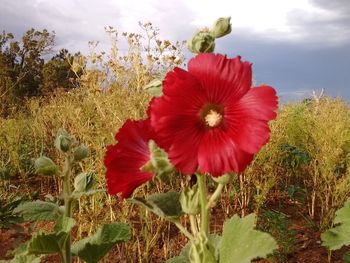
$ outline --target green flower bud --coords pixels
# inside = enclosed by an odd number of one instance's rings
[[[174,167],[170,162],[168,158],[167,153],[156,145],[156,144],[153,140],[149,140],[149,148],[151,157],[149,162],[148,162],[143,166],[140,169],[145,172],[149,172],[154,173],[157,177],[159,179],[163,181],[169,181],[169,175],[174,172]]]
[[[85,158],[89,156],[89,149],[88,147],[84,145],[81,145],[77,147],[74,151],[74,160],[76,161],[80,161]]]
[[[55,141],[55,146],[59,151],[63,152],[67,152],[70,148],[72,141],[70,136],[64,129],[60,128],[57,133],[57,135]]]
[[[93,185],[94,174],[92,172],[88,172],[86,173],[81,173],[76,176],[74,182],[74,192],[85,192],[89,190],[90,190]]]
[[[231,30],[231,25],[230,21],[231,17],[228,17],[224,18],[220,18],[215,22],[211,31],[212,33],[215,38],[219,38],[224,36],[230,33],[232,29]]]
[[[57,174],[58,170],[58,168],[56,164],[49,158],[44,156],[42,156],[35,160],[34,166],[36,173],[48,176]]]
[[[197,31],[189,41],[187,41],[187,46],[190,51],[197,54],[200,53],[210,53],[214,51],[215,45],[215,39],[211,32],[205,31]]]
[[[204,232],[200,232],[195,238],[191,245],[190,251],[189,254],[190,262],[193,263],[204,263],[202,262],[209,263],[216,263],[217,261],[215,258],[215,249]]]
[[[195,184],[192,188],[188,187],[184,188],[180,195],[180,201],[182,209],[185,213],[191,215],[195,215],[199,213],[200,211],[200,198],[198,188]]]
[[[212,177],[213,180],[217,183],[223,184],[225,185],[229,183],[230,182],[231,182],[233,175],[234,174],[228,173],[227,173],[223,175],[218,177]]]
[[[158,97],[162,96],[163,95],[162,88],[162,80],[158,79],[155,79],[153,80],[143,88],[144,90],[153,96]]]

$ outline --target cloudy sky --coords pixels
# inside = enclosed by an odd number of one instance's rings
[[[274,85],[283,101],[308,97],[312,90],[320,91],[323,87],[327,95],[340,96],[350,101],[350,0],[202,0],[0,0],[0,30],[14,33],[18,39],[27,29],[33,27],[40,30],[45,28],[56,31],[56,42],[57,50],[64,47],[70,50],[88,52],[88,41],[97,40],[104,49],[108,48],[108,40],[103,27],[110,25],[115,27],[118,31],[139,32],[138,22],[150,21],[160,29],[161,37],[173,40],[187,40],[197,28],[211,25],[216,18],[224,16],[231,16],[233,30],[230,36],[218,40],[216,51],[231,56],[241,55],[243,59],[253,62],[253,72],[258,83]]]

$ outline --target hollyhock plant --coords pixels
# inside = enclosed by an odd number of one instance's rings
[[[106,173],[107,189],[109,194],[113,195],[120,193],[120,197],[121,199],[129,197],[136,188],[146,182],[152,179],[153,173],[140,170],[146,163],[150,161],[151,156],[148,144],[151,138],[151,130],[149,120],[143,120],[137,121],[127,120],[114,138],[119,142],[114,145],[110,145],[107,150],[104,161],[106,168]]]
[[[188,67],[188,71],[178,68],[167,74],[163,82],[163,96],[152,100],[148,113],[151,120],[151,125],[156,135],[155,139],[157,144],[167,151],[170,160],[181,173],[192,174],[198,170],[202,173],[209,173],[214,176],[220,176],[228,172],[241,173],[251,161],[253,157],[269,139],[270,133],[268,122],[276,117],[277,99],[275,90],[268,86],[252,87],[252,72],[250,63],[241,61],[240,56],[230,60],[225,55],[207,53],[203,53],[190,60]]]
[[[121,193],[120,198],[129,197],[136,187],[152,179],[154,175],[161,179],[163,174],[173,173],[174,167],[181,173],[196,176],[196,183],[182,182],[181,192],[172,191],[152,194],[144,198],[137,197],[128,199],[132,203],[140,205],[176,225],[189,241],[179,256],[166,262],[199,263],[225,263],[238,262],[247,263],[254,259],[265,257],[277,248],[277,244],[271,236],[255,229],[256,216],[251,214],[242,218],[236,215],[225,221],[221,235],[211,233],[210,224],[211,209],[215,206],[221,195],[225,185],[230,183],[233,173],[242,173],[251,162],[255,154],[269,141],[270,133],[268,122],[275,118],[278,103],[275,90],[269,86],[252,87],[252,70],[250,62],[242,62],[240,57],[230,59],[220,54],[200,53],[213,51],[215,44],[214,39],[231,32],[230,18],[225,19],[219,19],[212,29],[204,31],[212,38],[212,49],[191,50],[200,54],[189,61],[188,71],[178,68],[168,73],[163,81],[152,82],[145,87],[146,91],[157,91],[148,108],[148,119],[144,121],[127,121],[116,136],[117,144],[108,147],[105,159],[107,186],[109,194]],[[208,192],[207,181],[212,179],[217,184],[213,193]],[[196,35],[188,44],[194,46],[203,40]],[[181,223],[182,215],[188,218],[190,229]]]

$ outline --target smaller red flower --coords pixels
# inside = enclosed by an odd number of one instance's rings
[[[151,138],[151,129],[149,119],[138,121],[127,120],[117,133],[115,137],[117,144],[108,146],[104,161],[106,168],[106,173],[107,189],[109,194],[114,195],[120,192],[120,200],[129,197],[137,187],[152,179],[153,175],[152,173],[141,171],[141,167],[145,165],[150,159],[150,153],[148,143]]]

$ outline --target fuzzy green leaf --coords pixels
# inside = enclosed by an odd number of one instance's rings
[[[44,220],[46,221],[55,220],[62,215],[62,213],[58,205],[54,203],[46,202],[38,200],[36,201],[30,202],[26,202],[20,205],[14,209],[14,213],[20,214],[26,221],[33,221]]]
[[[150,195],[146,200],[141,198],[128,199],[130,202],[144,206],[147,209],[151,211],[161,217],[166,218],[170,220],[179,218],[183,213],[179,199],[180,198],[180,194],[174,191],[170,191],[166,193],[154,194]]]
[[[93,184],[94,178],[94,173],[90,172],[84,172],[86,173],[81,173],[76,176],[74,182],[74,192],[80,193],[83,192],[90,190]]]
[[[341,225],[339,225],[333,228],[332,228],[321,234],[321,238],[323,242],[322,245],[327,247],[331,250],[335,250],[340,248],[345,245],[349,245],[350,243],[350,200],[348,200],[345,204],[343,208],[339,209],[336,213],[336,216],[333,223]]]
[[[47,234],[43,232],[39,232],[38,234],[31,239],[28,243],[28,248],[27,246],[28,254],[45,254],[58,253],[63,250],[62,249],[64,244],[68,237],[68,233],[64,232]]]
[[[95,263],[99,261],[117,242],[124,242],[130,239],[130,229],[128,225],[123,223],[114,223],[112,224],[106,224],[99,228],[95,234],[89,237],[83,239],[73,244],[72,249],[72,254],[79,257],[88,263]]]
[[[255,225],[255,215],[253,214],[248,215],[248,216],[241,218],[236,215],[224,223],[223,234],[220,246],[220,263],[230,263],[235,262],[244,263],[248,263],[257,258],[263,258],[272,253],[277,247],[276,241],[268,234],[254,229]]]
[[[69,237],[69,233],[75,224],[75,220],[72,218],[61,216],[57,221],[57,223],[54,228],[55,232],[49,234],[42,232],[40,232],[29,241],[27,247],[27,254],[46,254],[57,253],[61,252],[66,241]]]

